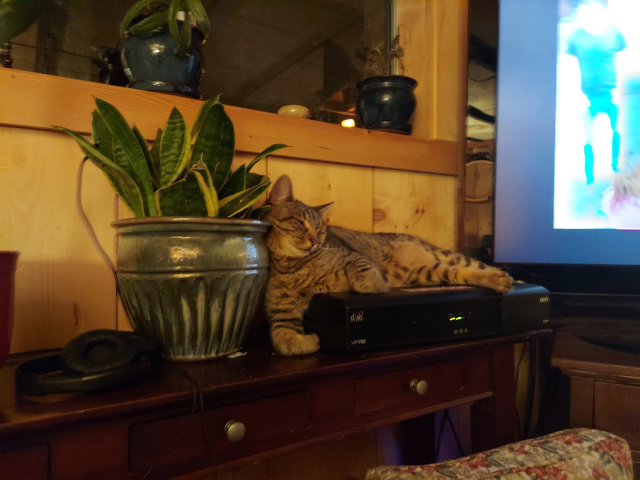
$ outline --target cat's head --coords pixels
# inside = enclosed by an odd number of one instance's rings
[[[274,183],[267,203],[272,206],[265,218],[273,224],[266,237],[266,243],[271,253],[287,257],[305,257],[317,252],[326,241],[327,228],[324,220],[329,210],[330,204],[319,207],[310,207],[299,201],[294,199],[291,181],[287,175],[283,175]]]

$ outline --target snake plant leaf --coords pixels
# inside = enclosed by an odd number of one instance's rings
[[[118,195],[135,216],[135,217],[140,218],[145,216],[144,202],[140,191],[135,183],[127,173],[107,157],[86,139],[80,135],[64,127],[54,127],[63,131],[73,137],[83,153],[104,173],[107,179]]]
[[[156,137],[150,152],[152,168],[151,167],[150,171],[152,175],[155,179],[156,184],[160,184],[160,157],[161,141],[163,133],[163,129],[158,129],[157,132]]]
[[[53,2],[52,0],[0,0],[0,45],[8,42],[26,30],[37,21],[40,15],[44,13],[50,7]]]
[[[246,187],[244,188],[249,188],[269,180],[269,177],[261,175],[252,172],[248,172],[246,176]]]
[[[156,188],[160,185],[155,174],[153,163],[146,139],[142,135],[138,128],[134,125],[132,130],[137,140],[140,145],[145,157],[147,163],[147,167],[151,175],[153,183]]]
[[[220,93],[216,96],[211,98],[202,104],[195,122],[191,132],[193,138],[196,138],[209,111],[215,104],[219,103]],[[194,160],[192,163],[196,163]]]
[[[161,138],[160,157],[160,187],[166,187],[178,179],[183,172],[189,160],[191,141],[190,132],[181,113],[174,106]]]
[[[216,217],[218,214],[218,205],[217,196],[215,190],[210,188],[209,187],[201,172],[195,170],[191,172],[195,177],[197,181],[206,204],[207,210],[207,215],[210,217]]]
[[[168,26],[171,34],[178,44],[175,50],[176,55],[180,47],[180,32],[178,26],[177,19],[177,15],[179,11],[183,9],[183,0],[171,0],[169,4],[168,13]]]
[[[208,38],[210,33],[210,24],[208,16],[200,0],[185,0],[186,6],[188,10],[194,17],[205,38]]]
[[[100,99],[96,98],[97,111],[104,121],[105,124],[113,136],[113,141],[121,146],[126,159],[130,165],[131,169],[126,172],[134,172],[135,176],[131,175],[131,177],[138,186],[146,202],[147,208],[150,216],[157,216],[155,205],[153,183],[147,166],[147,162],[144,154],[133,132],[123,117],[117,109],[110,104]]]
[[[221,217],[230,217],[253,205],[269,186],[270,182],[265,182],[237,193],[233,195],[220,200],[219,205],[219,210],[218,215]]]
[[[250,218],[255,219],[262,219],[270,209],[272,205],[264,205],[251,211]]]
[[[113,138],[112,149],[113,154],[112,158],[114,163],[119,167],[126,172],[129,177],[136,183],[134,179],[135,171],[133,171],[129,162],[128,158],[121,145]],[[145,201],[143,206],[144,216],[149,216],[149,211],[148,206]],[[155,206],[155,198],[154,200],[154,208]]]
[[[276,151],[284,148],[288,148],[290,146],[283,144],[274,144],[264,150],[249,163],[246,169],[249,173],[255,164],[268,155]]]
[[[222,187],[219,192],[219,198],[223,199],[234,194],[242,191],[247,188],[246,179],[246,174],[247,174],[245,165],[241,165],[227,180]]]
[[[222,104],[214,103],[206,108],[203,106],[200,113],[204,119],[196,119],[196,125],[201,123],[193,148],[190,165],[195,165],[201,158],[213,176],[214,187],[218,192],[228,177],[235,150],[235,139],[233,123],[224,110]]]
[[[190,17],[188,12],[185,12],[185,18],[182,23],[180,30],[180,35],[176,52],[177,56],[181,57],[186,55],[190,47],[192,34]]]
[[[180,180],[169,186],[159,190],[159,203],[161,207],[162,214],[166,216],[207,216],[207,207],[196,177],[191,172],[184,180]]]
[[[161,4],[167,6],[169,2],[166,0],[139,0],[133,5],[132,5],[126,13],[120,25],[120,36],[124,37],[130,24],[136,16],[142,12],[143,10],[152,8],[155,5]]]
[[[204,163],[201,158],[199,162],[191,168],[191,172],[203,172],[206,176],[206,185],[208,189],[208,194],[210,195],[211,207],[209,210],[209,216],[217,216],[219,207],[219,198],[217,192],[214,187],[213,180],[212,176],[207,167]],[[202,190],[202,185],[199,180],[201,187]]]
[[[95,110],[92,115],[92,133],[94,144],[99,151],[106,157],[110,159],[113,158],[112,144],[113,142],[113,136],[100,115]]]
[[[168,22],[168,10],[164,10],[155,13],[145,18],[131,27],[129,31],[134,35],[143,35],[148,33],[167,24]]]

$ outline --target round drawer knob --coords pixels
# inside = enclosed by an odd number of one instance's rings
[[[232,421],[227,422],[225,426],[225,432],[227,437],[229,441],[233,442],[237,442],[243,439],[246,431],[245,425],[243,423],[230,420]]]
[[[423,380],[417,380],[415,379],[411,381],[410,386],[411,390],[419,394],[420,395],[425,395],[428,389],[428,385],[427,381]]]

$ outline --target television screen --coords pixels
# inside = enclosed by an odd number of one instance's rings
[[[498,56],[495,241],[495,260],[500,263],[613,265],[640,265],[640,61],[640,0],[501,0]]]

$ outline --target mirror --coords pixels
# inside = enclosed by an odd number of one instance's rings
[[[367,49],[389,44],[392,0],[202,0],[211,23],[211,34],[203,47],[205,71],[200,90],[203,100],[220,93],[224,104],[275,113],[285,105],[302,105],[308,109],[312,119],[335,123],[352,118],[358,123],[355,113],[356,85],[361,78]],[[97,0],[51,0],[51,6],[31,28],[14,38],[4,52],[13,68],[97,82],[128,83],[122,71],[109,71],[118,68],[122,43],[118,31],[120,23],[134,0],[113,0],[107,3]]]

